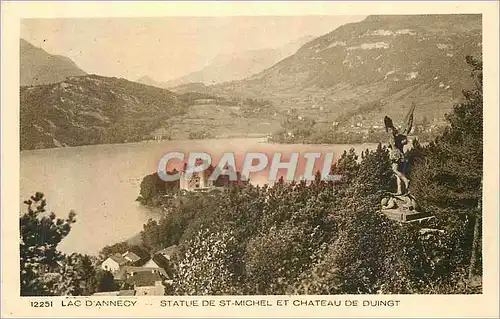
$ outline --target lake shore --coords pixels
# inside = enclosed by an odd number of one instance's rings
[[[140,191],[140,183],[145,176],[157,171],[159,161],[166,153],[174,151],[186,154],[193,152],[206,152],[212,156],[212,163],[216,163],[223,153],[229,152],[235,155],[237,168],[240,169],[246,153],[251,152],[261,152],[270,155],[277,153],[285,154],[283,160],[293,152],[303,153],[314,152],[324,154],[332,151],[337,159],[344,151],[354,148],[358,154],[367,149],[374,149],[377,144],[346,145],[280,144],[267,144],[263,138],[240,138],[234,139],[188,140],[151,141],[121,144],[107,144],[22,151],[20,155],[21,162],[20,179],[20,203],[38,191],[43,192],[47,200],[48,210],[63,218],[73,209],[76,213],[76,221],[69,236],[63,240],[60,247],[63,252],[69,253],[76,252],[96,255],[104,246],[129,239],[142,230],[142,226],[150,218],[158,218],[161,214],[135,201]],[[264,170],[250,176],[251,183],[261,185],[268,181],[268,171]],[[303,169],[304,160],[301,154],[297,170]]]

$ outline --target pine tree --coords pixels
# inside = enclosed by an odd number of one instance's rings
[[[481,198],[481,191],[483,167],[483,132],[482,69],[482,64],[479,60],[468,57],[467,61],[472,68],[472,74],[477,85],[476,89],[464,92],[465,101],[454,105],[453,112],[446,117],[449,124],[444,133],[428,146],[424,151],[425,155],[414,164],[412,175],[412,191],[426,207],[441,210],[451,207],[455,211],[467,211],[477,207]]]
[[[466,263],[469,254],[469,277],[473,276],[475,269],[480,269],[480,254],[478,254],[481,238],[480,230],[483,168],[483,118],[482,63],[480,59],[467,56],[466,61],[471,69],[471,76],[474,80],[475,88],[471,90],[463,90],[464,101],[454,105],[453,112],[446,117],[449,124],[442,135],[423,150],[423,154],[416,159],[411,171],[412,181],[411,190],[424,208],[438,215],[447,229],[453,231],[460,229],[464,229],[462,234],[457,238],[463,248],[462,262]]]
[[[52,295],[48,282],[45,278],[46,273],[48,273],[58,266],[58,262],[62,261],[64,256],[56,249],[61,240],[68,235],[72,225],[75,221],[75,212],[70,212],[67,219],[57,219],[54,213],[46,214],[46,201],[42,193],[38,192],[33,196],[24,202],[27,206],[27,212],[20,216],[20,272],[21,295],[26,296]]]

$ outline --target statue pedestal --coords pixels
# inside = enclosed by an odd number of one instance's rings
[[[382,209],[381,212],[390,219],[393,220],[403,222],[421,222],[435,217],[430,214],[430,213],[419,212],[415,211],[410,211],[401,209],[397,208],[399,209]]]
[[[392,194],[383,198],[381,202],[381,212],[390,219],[401,222],[419,222],[426,221],[434,217],[432,214],[418,211],[419,207],[414,197],[408,194],[402,195],[396,195]]]

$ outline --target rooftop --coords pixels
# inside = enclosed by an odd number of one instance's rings
[[[116,280],[127,280],[127,277],[133,275],[131,274],[144,273],[156,273],[164,277],[164,278],[168,278],[168,276],[165,270],[161,268],[144,267],[122,266],[115,275],[114,278]]]
[[[156,281],[157,282],[161,282],[162,278],[160,276],[157,272],[139,272],[127,279],[127,283],[131,284],[132,285],[141,287],[150,286],[155,286]]]
[[[155,253],[155,255],[161,255],[169,259],[178,252],[179,249],[177,245],[173,245],[161,250],[160,250]]]
[[[123,257],[128,260],[134,263],[140,260],[141,258],[136,254],[132,252],[128,251],[127,252],[123,254]]]
[[[122,265],[128,262],[128,260],[124,258],[121,254],[117,253],[108,257],[120,265]]]
[[[134,296],[135,294],[135,290],[121,290],[120,292],[119,290],[118,296]]]

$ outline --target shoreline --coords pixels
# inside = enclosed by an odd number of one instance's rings
[[[83,149],[91,147],[114,147],[138,145],[156,144],[172,142],[194,142],[198,143],[200,142],[221,141],[225,140],[229,141],[240,140],[256,140],[258,144],[281,145],[316,145],[320,146],[339,145],[375,145],[379,143],[385,144],[382,142],[384,141],[376,142],[348,143],[288,143],[272,142],[267,140],[267,137],[220,137],[222,138],[199,139],[179,139],[163,140],[159,141],[151,140],[136,142],[117,143],[107,144],[93,144],[74,146],[67,146],[46,148],[32,149],[20,150],[20,154],[40,152],[51,150],[79,149]]]

